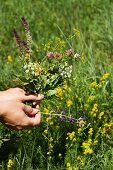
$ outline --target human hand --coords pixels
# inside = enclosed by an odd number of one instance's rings
[[[10,128],[20,130],[20,129],[29,128],[40,124],[41,120],[41,116],[39,111],[38,109],[34,109],[30,106],[28,106],[18,101],[15,101],[11,100],[9,101],[4,101],[0,102],[0,118],[1,122]]]
[[[5,100],[9,101],[7,100],[21,101],[21,102],[28,101],[33,101],[35,105],[36,103],[36,102],[43,99],[43,95],[37,94],[39,95],[26,94],[26,93],[23,89],[16,87],[18,88],[11,88],[7,90],[3,91],[0,91],[0,101],[7,101]]]

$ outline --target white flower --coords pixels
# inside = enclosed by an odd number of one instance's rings
[[[74,58],[80,58],[80,54],[76,53],[75,52]]]
[[[27,65],[23,65],[25,66],[22,68],[26,69],[27,67]]]
[[[25,69],[25,73],[29,73],[29,72],[28,68],[26,71]]]

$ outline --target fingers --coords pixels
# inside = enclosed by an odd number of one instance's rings
[[[25,105],[23,107],[23,111],[28,114],[32,113],[33,109],[31,106]]]
[[[34,116],[36,117],[29,118],[29,126],[36,126],[40,124],[41,120],[41,114],[39,113]]]
[[[17,87],[13,88],[8,89],[8,91],[13,91],[18,93],[19,92],[24,93],[25,95],[25,93],[24,89]]]
[[[42,100],[44,96],[40,94],[36,95],[24,95],[23,100],[24,101],[38,101]]]
[[[27,115],[30,117],[34,117],[36,114],[40,112],[40,110],[39,106],[36,108],[32,108],[31,106],[25,105],[23,106],[23,110],[26,114]]]

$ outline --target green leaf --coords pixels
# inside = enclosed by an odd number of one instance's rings
[[[45,95],[50,96],[51,96],[56,94],[56,90],[48,90],[47,94]]]

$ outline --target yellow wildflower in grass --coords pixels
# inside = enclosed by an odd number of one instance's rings
[[[78,155],[77,160],[79,160],[82,166],[84,166],[85,162],[85,160],[82,156]]]
[[[91,147],[92,143],[92,139],[88,139],[88,141],[87,142],[83,142],[82,145],[84,152],[84,154],[92,154],[93,152],[92,148]]]
[[[62,98],[64,94],[64,90],[60,87],[59,86],[56,90],[56,96],[60,98],[60,99],[64,99]]]
[[[82,128],[78,128],[78,133],[80,133],[84,130]]]
[[[94,80],[89,86],[91,89],[96,88],[97,84]]]
[[[85,103],[84,106],[85,109],[88,109],[89,108],[89,104]]]
[[[94,104],[92,109],[90,113],[93,117],[96,117],[98,110],[98,104]]]
[[[98,117],[100,120],[105,113],[104,112],[100,112],[100,115],[99,113]]]
[[[92,136],[93,134],[93,128],[90,128],[88,132],[89,136]]]
[[[88,103],[95,100],[96,98],[96,96],[92,95],[90,95],[87,101]]]
[[[9,159],[7,165],[8,170],[9,169],[12,168],[13,164],[14,164],[13,160]]]
[[[102,136],[107,136],[105,137],[109,138],[109,135],[108,135],[111,130],[111,129],[113,126],[113,122],[112,121],[108,123],[106,123],[104,124],[101,130],[102,130]]]
[[[58,50],[61,51],[63,50],[66,44],[66,42],[62,39],[60,37],[56,37],[56,42]]]
[[[46,120],[46,122],[50,124],[51,125],[53,125],[52,117],[47,117]]]
[[[103,81],[107,79],[110,75],[109,73],[105,73],[100,79],[100,81]]]
[[[44,46],[43,49],[45,51],[50,50],[52,42],[53,41],[49,41],[49,42],[43,45]]]
[[[68,87],[67,81],[64,81],[63,85],[63,89],[66,90],[68,90],[69,86]]]
[[[74,130],[73,132],[68,132],[67,135],[69,137],[65,138],[68,140],[68,139],[72,141],[73,139],[73,142],[76,141],[75,134]]]
[[[71,166],[72,165],[68,162],[67,161],[67,166],[68,170],[69,170],[69,169]]]
[[[49,108],[44,108],[44,113],[48,113],[46,114],[50,113],[50,112]]]
[[[72,105],[73,103],[71,99],[68,99],[66,103],[67,103],[67,107],[73,106]]]
[[[109,73],[105,73],[100,79],[100,83],[98,84],[98,88],[102,88],[106,81],[106,79],[111,75]]]
[[[85,121],[81,119],[80,120],[78,124],[79,124],[79,127],[83,127],[85,125]]]
[[[93,144],[96,145],[97,145],[98,141],[99,140],[94,140]]]
[[[11,55],[8,55],[7,58],[7,63],[12,63],[13,60]]]
[[[45,129],[44,132],[46,135],[48,133],[48,129]]]

